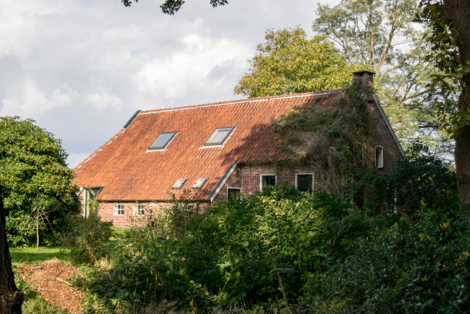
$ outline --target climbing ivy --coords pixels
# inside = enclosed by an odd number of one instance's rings
[[[369,120],[370,115],[365,97],[358,91],[357,83],[353,82],[345,87],[345,91],[334,96],[322,97],[317,97],[312,101],[292,109],[275,121],[273,137],[278,145],[280,155],[275,158],[277,166],[286,166],[290,167],[299,166],[310,168],[322,182],[325,189],[339,195],[343,194],[345,186],[345,177],[351,173],[354,174],[359,168],[354,165],[354,156],[362,155],[363,144],[370,133]]]

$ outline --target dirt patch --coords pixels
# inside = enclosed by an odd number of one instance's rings
[[[34,286],[34,290],[38,292],[47,301],[61,309],[67,309],[70,314],[79,314],[83,313],[83,309],[80,300],[84,297],[84,293],[66,281],[72,276],[76,276],[80,272],[76,268],[57,259],[52,259],[41,264],[29,265],[25,265],[22,276],[25,280],[29,282]]]

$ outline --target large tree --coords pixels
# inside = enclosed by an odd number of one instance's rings
[[[313,24],[313,29],[317,34],[326,36],[337,45],[348,64],[363,65],[375,72],[375,85],[377,93],[391,124],[401,141],[405,146],[417,138],[427,141],[432,148],[441,153],[450,153],[453,149],[453,144],[439,122],[435,100],[435,89],[430,87],[431,78],[438,70],[432,62],[434,56],[430,46],[425,42],[424,35],[428,33],[428,28],[422,27],[413,22],[419,9],[416,0],[343,0],[337,5],[332,7],[328,5],[318,5],[317,13],[318,17]],[[454,90],[447,91],[455,94]]]
[[[22,208],[28,210],[33,200],[40,196],[47,203],[53,201],[59,203],[65,208],[72,210],[77,209],[78,201],[76,194],[76,189],[72,183],[73,171],[67,167],[65,160],[67,155],[61,146],[61,142],[54,138],[52,134],[36,126],[32,120],[21,120],[17,117],[0,117],[0,314],[21,313],[21,306],[24,298],[15,285],[8,245],[5,224],[5,219],[11,208]]]
[[[256,97],[337,89],[341,88],[351,80],[353,71],[360,68],[351,66],[338,54],[333,44],[326,40],[325,36],[319,36],[309,39],[302,28],[298,27],[293,29],[268,30],[265,36],[266,42],[257,46],[257,55],[250,61],[251,66],[248,73],[246,73],[235,88],[235,93],[247,95],[251,98]]]
[[[438,89],[445,89],[447,85],[453,83],[459,85],[461,92],[456,101],[447,98],[440,102],[440,119],[455,139],[455,160],[459,193],[459,198],[462,204],[470,204],[470,0],[422,0],[422,4],[425,9],[420,19],[430,26],[432,30],[432,35],[428,37],[433,49],[439,57],[433,60],[444,75],[433,75],[433,85]]]

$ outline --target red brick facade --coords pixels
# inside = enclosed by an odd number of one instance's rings
[[[275,143],[271,140],[273,122],[292,108],[314,100],[318,106],[327,106],[342,95],[343,91],[332,91],[268,97],[223,103],[142,112],[135,116],[135,120],[83,162],[75,168],[77,185],[87,188],[104,187],[97,197],[99,202],[98,217],[103,221],[113,221],[115,227],[128,227],[133,216],[133,205],[144,204],[146,213],[151,211],[159,212],[160,208],[168,205],[168,195],[165,191],[175,192],[176,196],[181,196],[183,189],[189,189],[198,178],[207,178],[206,182],[198,191],[201,206],[206,209],[212,202],[219,203],[227,198],[228,188],[240,188],[242,195],[250,196],[261,189],[261,175],[276,174],[276,185],[286,181],[296,186],[296,174],[313,174],[310,169],[277,167],[271,160],[277,151]],[[394,161],[402,157],[403,152],[372,90],[372,80],[369,72],[357,72],[355,78],[360,85],[359,90],[365,95],[371,115],[370,120],[371,132],[368,143],[364,143],[362,168],[376,167],[376,147],[383,147],[383,167],[379,172],[390,172]],[[235,129],[223,146],[204,147],[204,142],[215,128],[231,126]],[[178,135],[165,150],[148,152],[147,148],[157,135],[166,131],[178,131]],[[185,178],[187,182],[182,190],[170,190],[174,183],[181,178]],[[119,204],[124,205],[124,215],[114,215],[113,206]],[[314,174],[313,190],[322,189],[322,184],[318,175]],[[232,168],[234,162],[236,166],[228,177],[223,174]],[[280,159],[289,158],[279,153]],[[80,197],[83,203],[84,198],[82,190]],[[220,182],[224,182],[222,187],[218,186]]]

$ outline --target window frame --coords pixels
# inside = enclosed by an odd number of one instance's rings
[[[209,180],[209,178],[198,178],[194,183],[191,189],[198,190],[196,189],[201,189],[206,185]],[[200,187],[196,187],[194,186],[197,182],[200,179],[205,179],[205,180],[201,186]]]
[[[239,196],[237,200],[240,200],[241,198],[242,188],[240,187],[231,187],[227,186],[227,200],[229,200],[229,190],[238,190],[239,192]]]
[[[312,177],[312,191],[314,191],[314,173],[296,173],[295,176],[295,187],[298,191],[298,176],[301,175],[311,175]]]
[[[188,179],[184,178],[179,178],[174,184],[171,189],[178,190],[183,188],[188,181]],[[176,183],[180,180],[184,180],[180,187],[175,187]]]
[[[125,206],[122,204],[116,204],[114,205],[113,206],[113,216],[124,216],[125,214]],[[119,214],[119,211],[122,210],[122,214]],[[121,206],[122,206],[122,208],[118,208]]]
[[[384,169],[384,150],[383,146],[379,145],[378,145],[376,146],[375,147],[375,164],[376,168],[380,170]],[[378,160],[378,153],[377,155],[378,149],[382,150],[381,151],[381,157],[380,155]],[[379,161],[381,161],[381,166],[379,166]]]
[[[141,204],[134,204],[133,207],[133,216],[139,216],[137,217],[144,216],[145,216],[145,205]],[[139,212],[142,211],[141,213]],[[136,213],[137,211],[137,215]]]
[[[208,138],[206,140],[203,145],[204,146],[215,146],[222,145],[226,142],[233,132],[235,128],[234,126],[227,126],[225,127],[219,127],[215,128]],[[216,132],[223,129],[230,129],[230,130],[226,136],[220,142],[210,143],[209,140],[210,140],[216,136],[217,134]]]
[[[152,142],[149,146],[148,145],[147,151],[164,151],[174,139],[179,132],[180,131],[170,131],[166,132],[161,132]],[[153,144],[156,143],[161,136],[161,135],[166,134],[170,134],[173,133],[173,136],[166,142],[164,146],[152,147]]]
[[[275,178],[275,185],[277,185],[277,175],[275,174],[260,174],[260,190],[262,193],[263,189],[263,177],[266,176],[274,176]]]

